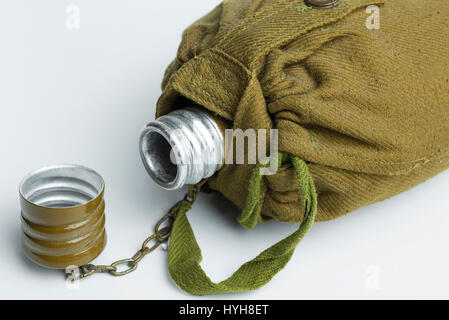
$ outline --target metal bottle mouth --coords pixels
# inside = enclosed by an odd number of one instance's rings
[[[140,152],[143,163],[148,173],[154,181],[167,190],[173,190],[182,187],[181,181],[181,177],[186,175],[184,168],[176,164],[181,162],[176,157],[179,153],[174,151],[176,147],[176,141],[173,141],[174,137],[170,137],[169,130],[159,123],[155,122],[151,122],[143,129],[140,139]]]
[[[172,112],[147,124],[142,131],[140,137],[140,152],[143,163],[147,171],[154,181],[166,190],[176,190],[187,184],[194,184],[213,175],[216,171],[220,169],[224,161],[224,138],[219,127],[209,114],[198,108],[187,108]]]

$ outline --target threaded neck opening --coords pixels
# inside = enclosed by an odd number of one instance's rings
[[[140,151],[143,164],[154,181],[164,188],[170,190],[178,189],[185,185],[195,184],[206,178],[211,177],[224,163],[224,138],[218,126],[209,114],[198,108],[188,108],[175,111],[147,124],[140,135]]]

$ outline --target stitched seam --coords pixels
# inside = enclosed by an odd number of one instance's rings
[[[301,35],[313,29],[329,24],[334,23],[340,20],[348,15],[354,11],[360,8],[374,4],[379,4],[384,3],[384,0],[372,0],[374,1],[363,2],[365,3],[354,4],[354,6],[350,6],[346,7],[346,10],[342,10],[341,14],[335,16],[330,18],[325,21],[320,22],[306,26],[302,29],[297,32],[292,34],[285,37],[281,35],[271,42],[271,44],[264,50],[254,57],[254,58],[249,64],[249,68],[251,69],[253,65],[261,56],[265,56],[271,49],[275,47],[279,47],[283,42],[287,42],[292,39],[296,38]],[[254,47],[258,47],[258,43],[262,42],[264,40],[260,38]]]
[[[197,56],[192,59],[196,62],[195,67],[190,78],[188,87],[187,91],[197,100],[203,100],[204,98],[205,97],[200,97],[199,98],[198,93],[202,93],[204,95],[209,98],[211,103],[224,109],[228,111],[226,112],[232,111],[225,105],[224,101],[221,101],[221,100],[214,97],[204,90],[202,90],[198,84],[194,81],[194,79],[198,72],[199,67],[199,63],[204,60],[202,56]],[[195,88],[196,92],[191,90],[191,88]],[[218,101],[219,103],[216,102]]]
[[[200,93],[209,98],[209,102],[225,110],[230,115],[232,110],[228,105],[230,103],[223,100],[213,96],[208,92],[203,89],[200,83],[195,80],[196,75],[198,74],[199,64],[205,60],[204,56],[201,55],[194,58],[196,64],[189,81],[189,83],[187,91],[194,97],[199,100],[203,100],[197,95]],[[241,62],[222,51],[217,49],[211,49],[210,51],[215,54],[219,57],[241,68],[244,72],[247,77],[249,77],[249,71]],[[211,80],[217,87],[221,88],[224,94],[230,101],[235,100],[235,96],[233,95],[226,89],[216,80]],[[192,87],[195,90],[191,90]],[[245,80],[248,82],[248,79]]]
[[[217,103],[217,101],[211,95],[206,92],[202,92],[199,89],[200,93],[202,93],[209,98],[210,98],[208,102],[221,109],[226,114],[221,114],[226,118],[232,119],[233,118],[232,113],[229,107],[221,103]],[[204,101],[208,100],[203,96],[198,95],[198,93],[191,90],[184,87],[181,87],[172,85],[169,87],[173,88],[176,91],[182,94],[183,89],[184,90],[190,95],[187,97],[195,102],[204,100]],[[214,111],[218,114],[218,110]]]
[[[292,4],[286,4],[286,6],[285,8],[283,7],[270,13],[270,14],[263,18],[259,20],[257,20],[252,23],[248,25],[244,28],[238,30],[238,32],[234,32],[233,37],[228,38],[231,40],[238,36],[240,33],[244,33],[247,30],[254,25],[274,16],[274,15],[278,14],[284,10],[284,9],[289,7]],[[221,45],[224,41],[225,40],[224,38],[222,42],[221,40],[219,44],[218,42],[218,46],[221,47]],[[251,65],[252,63],[248,64]]]
[[[242,20],[240,24],[237,25],[224,36],[222,40],[217,43],[218,48],[219,47],[229,39],[230,40],[234,39],[240,32],[244,32],[245,31],[260,21],[262,21],[266,18],[278,13],[284,9],[284,6],[280,9],[273,11],[267,16],[261,20],[259,20],[260,16],[261,16],[274,7],[280,4],[275,2],[259,12],[259,13],[256,12],[252,17]],[[246,24],[246,27],[238,29],[239,25],[244,25],[242,24]],[[288,3],[284,4],[283,2],[282,5],[288,5]],[[304,5],[304,1],[302,1],[303,3]],[[237,31],[239,32],[234,32]]]
[[[210,48],[209,51],[218,55],[232,63],[237,65],[243,69],[247,75],[250,75],[251,73],[249,69],[240,61],[234,57],[219,49],[215,48]]]
[[[234,100],[235,96],[232,94],[218,82],[218,80],[214,78],[212,79],[208,79],[208,81],[218,85],[216,86],[222,89],[224,94],[230,101]],[[192,79],[190,84],[193,84],[196,89],[201,90],[201,84],[196,81],[197,80]],[[205,60],[204,57],[200,56],[199,55],[198,60],[199,64],[200,62]],[[232,61],[228,60],[230,62],[234,64],[236,64]],[[222,56],[220,56],[221,59],[225,58]],[[225,104],[225,101],[221,101],[224,102]]]

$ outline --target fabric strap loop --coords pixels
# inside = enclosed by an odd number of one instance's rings
[[[242,265],[230,278],[218,283],[213,283],[203,270],[200,265],[202,259],[201,252],[187,217],[187,211],[191,209],[191,203],[183,200],[174,211],[175,219],[172,229],[168,259],[168,270],[175,283],[183,290],[194,295],[219,294],[254,290],[260,288],[271,280],[290,260],[296,247],[314,223],[317,207],[317,195],[313,181],[305,162],[297,157],[289,154],[280,154],[280,161],[288,159],[293,165],[298,184],[300,196],[302,203],[303,219],[297,231],[264,251],[255,258]],[[261,178],[260,173],[260,166],[256,166],[253,172],[249,186],[247,207],[249,203],[251,208],[244,208],[240,219],[243,225],[250,228],[255,226],[260,212],[260,192],[255,191],[260,189]]]

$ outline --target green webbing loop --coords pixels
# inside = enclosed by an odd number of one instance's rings
[[[267,283],[288,263],[297,245],[305,235],[314,222],[317,206],[317,196],[313,182],[305,162],[297,157],[284,153],[280,158],[289,160],[293,166],[299,187],[300,197],[302,202],[303,220],[297,231],[264,251],[252,260],[245,263],[229,278],[219,283],[212,282],[202,269],[200,263],[202,259],[201,252],[194,235],[186,214],[191,207],[190,203],[186,201],[180,203],[174,213],[176,217],[172,229],[168,258],[168,269],[172,278],[179,287],[190,294],[198,295],[217,294],[246,291],[258,289]],[[244,225],[251,227],[257,222],[257,218],[260,213],[260,166],[256,166],[250,180],[247,206],[243,211],[239,220],[244,221]]]

